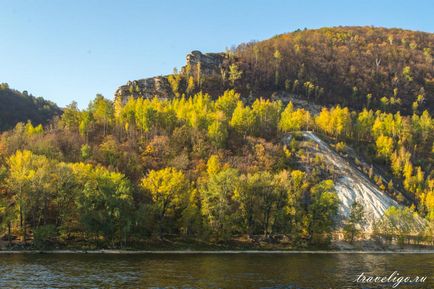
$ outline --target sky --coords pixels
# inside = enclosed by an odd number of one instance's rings
[[[370,0],[286,1],[270,0],[226,1],[196,0],[192,1],[132,0],[117,1],[105,0],[0,0],[0,82],[8,82],[10,87],[52,100],[62,107],[76,100],[80,108],[85,108],[98,92],[112,100],[116,88],[127,81],[171,73],[174,67],[184,66],[186,54],[193,50],[205,52],[218,52],[243,42],[266,39],[275,35],[300,29],[340,26],[364,25],[401,28],[434,33],[434,0]]]

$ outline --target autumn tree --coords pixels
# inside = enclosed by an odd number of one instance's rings
[[[241,72],[236,64],[231,64],[229,68],[229,80],[231,83],[232,87],[234,87],[236,82],[236,81],[240,79],[242,75],[242,70]]]
[[[157,220],[159,227],[159,234],[161,238],[163,235],[163,223],[169,214],[174,214],[174,211],[185,208],[189,194],[188,181],[183,173],[173,168],[168,167],[157,171],[151,170],[141,181],[141,187],[149,192],[153,202]]]
[[[309,112],[303,109],[294,109],[292,102],[289,102],[288,104],[281,114],[280,119],[278,126],[280,131],[284,132],[288,132],[299,131],[305,129],[309,129],[312,122],[312,118]]]

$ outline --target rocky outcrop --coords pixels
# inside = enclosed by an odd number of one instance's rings
[[[141,97],[150,98],[156,96],[160,98],[168,98],[173,97],[173,93],[168,80],[168,76],[158,76],[145,79],[130,81],[125,85],[118,88],[115,94],[116,97],[121,97],[125,102],[129,96],[137,97]]]
[[[125,102],[130,96],[137,97],[142,97],[149,98],[153,97],[164,98],[172,98],[174,95],[169,80],[169,75],[165,76],[160,76],[137,80],[130,81],[125,85],[119,87],[115,93],[115,97],[121,97]],[[222,70],[227,69],[228,65],[228,56],[224,53],[206,53],[204,54],[196,50],[188,54],[186,58],[186,65],[181,70],[181,75],[187,75],[188,73],[195,76],[199,68],[200,72],[202,78],[210,78],[220,76]]]
[[[193,71],[197,70],[198,65],[200,65],[200,70],[205,76],[220,75],[221,69],[227,66],[226,64],[227,60],[226,54],[222,53],[208,53],[204,54],[199,51],[195,50],[188,54],[186,58],[186,66],[182,67],[184,72],[188,65]]]
[[[346,219],[350,214],[352,204],[356,201],[360,203],[364,209],[366,223],[364,227],[366,231],[371,231],[375,222],[379,220],[390,206],[399,206],[398,203],[389,196],[360,171],[337,153],[331,149],[329,145],[312,132],[308,131],[302,133],[306,139],[314,142],[317,146],[312,152],[324,160],[327,166],[333,167],[336,172],[335,189],[340,202],[339,209],[339,214],[340,218],[338,224],[342,226],[342,220]]]

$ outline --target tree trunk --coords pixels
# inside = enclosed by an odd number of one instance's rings
[[[12,244],[11,239],[11,223],[9,220],[8,225],[8,245],[10,248]]]

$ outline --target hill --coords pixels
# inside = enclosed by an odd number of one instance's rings
[[[285,106],[280,100],[257,99],[251,104],[245,104],[234,90],[228,90],[214,101],[208,94],[199,93],[187,98],[160,99],[130,98],[124,103],[118,97],[114,102],[98,95],[86,110],[79,110],[74,103],[65,108],[63,115],[46,128],[35,129],[31,124],[18,126],[0,136],[0,219],[5,232],[9,229],[23,241],[32,233],[34,246],[46,246],[55,242],[60,246],[71,244],[89,246],[96,240],[96,247],[119,247],[128,246],[141,248],[155,237],[194,240],[215,244],[236,242],[241,238],[254,247],[261,247],[262,241],[288,248],[328,245],[336,234],[344,234],[349,243],[362,236],[384,242],[412,242],[424,245],[433,244],[434,199],[432,162],[433,120],[427,111],[409,116],[365,109],[361,112],[351,111],[346,107],[323,108],[315,115],[290,103]],[[18,212],[25,214],[21,223]]]
[[[17,122],[26,122],[29,120],[34,124],[46,124],[56,115],[60,115],[61,111],[57,105],[40,97],[35,97],[25,91],[21,92],[9,88],[7,84],[0,84],[0,132],[14,127]]]
[[[34,247],[54,246],[95,247],[144,247],[151,240],[185,241],[190,244],[193,240],[215,246],[243,243],[255,248],[279,246],[283,248],[323,247],[343,237],[350,243],[360,238],[385,245],[408,243],[433,246],[434,222],[433,119],[431,115],[432,34],[393,29],[345,27],[292,32],[261,42],[245,44],[224,53],[203,53],[194,51],[188,55],[186,65],[174,74],[129,82],[118,89],[114,101],[97,94],[86,110],[80,110],[74,102],[46,127],[34,127],[31,122],[0,134],[0,232],[21,246],[30,238]]]
[[[187,63],[180,71],[170,75],[128,82],[125,86],[120,87],[116,94],[125,98],[129,96],[146,96],[175,97],[183,94],[190,95],[202,90],[216,97],[228,88],[234,88],[245,96],[249,96],[254,99],[260,96],[269,97],[274,94],[295,94],[309,100],[323,105],[340,104],[359,110],[363,108],[378,108],[392,112],[400,111],[405,114],[428,109],[432,114],[434,107],[434,68],[433,64],[434,34],[406,30],[369,27],[337,27],[312,30],[301,30],[279,35],[264,41],[245,43],[224,53],[210,53],[204,54],[195,50],[187,56]]]

